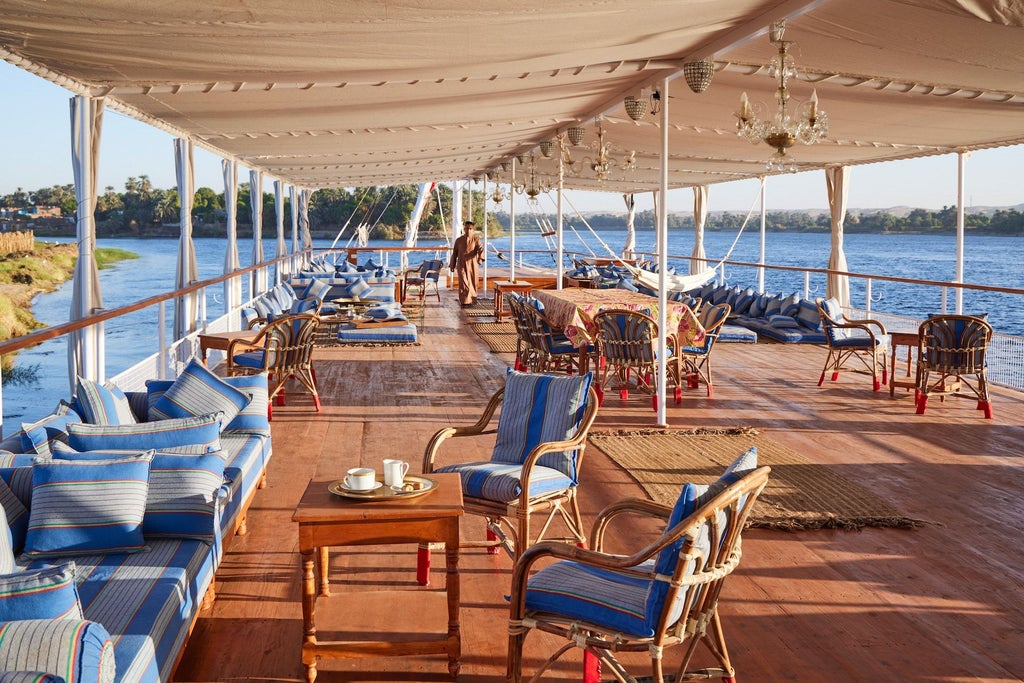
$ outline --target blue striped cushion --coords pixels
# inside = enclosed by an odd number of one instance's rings
[[[564,440],[570,437],[582,419],[593,373],[576,376],[547,375],[510,371],[507,377],[496,442],[491,458],[493,462],[522,464],[534,447],[541,443]],[[576,451],[545,454],[538,462],[543,465],[558,470],[577,484]]]
[[[21,444],[23,453],[33,453],[45,456],[49,454],[51,440],[66,440],[66,425],[73,422],[81,422],[80,416],[65,402],[61,401],[54,413],[43,418],[33,423],[22,423]]]
[[[120,389],[111,383],[101,385],[91,380],[83,378],[78,378],[75,400],[78,412],[84,422],[101,425],[115,425],[134,424],[136,420],[125,395]]]
[[[525,599],[526,609],[554,613],[600,625],[611,630],[642,637],[652,637],[655,631],[646,624],[644,609],[648,590],[648,582],[612,571],[586,567],[570,561],[563,561],[543,568],[529,579]]]
[[[144,546],[142,523],[147,499],[151,451],[137,456],[108,460],[84,461],[50,461],[38,462],[32,466],[32,499],[24,553],[31,558],[67,556],[91,552],[136,552]]]
[[[0,622],[24,619],[82,619],[83,615],[75,583],[75,564],[69,561],[36,569],[28,569],[0,576]]]
[[[363,279],[359,278],[345,289],[348,297],[357,299],[364,295],[371,290],[371,286]]]
[[[303,299],[318,299],[323,300],[326,296],[332,286],[326,281],[315,278],[314,277],[306,288],[301,297]]]
[[[74,619],[34,619],[0,623],[0,659],[5,669],[20,671],[43,670],[69,683],[83,681],[97,681],[101,683],[113,683],[115,675],[115,658],[113,644],[105,628],[98,622]]]
[[[814,301],[806,299],[802,299],[799,304],[799,309],[795,316],[798,322],[803,326],[814,331],[821,331],[821,315]]]
[[[218,413],[200,416],[154,421],[127,426],[100,426],[84,424],[69,424],[68,429],[68,445],[76,451],[105,450],[147,450],[152,449],[163,450],[174,447],[192,447],[188,452],[199,454],[220,450],[220,433],[221,417]]]
[[[253,308],[248,307],[241,309],[241,317],[243,328],[249,329],[250,325],[260,317],[257,311]]]
[[[518,498],[522,491],[520,475],[522,465],[491,462],[471,462],[440,467],[434,472],[456,472],[460,474],[463,491],[471,496],[499,502],[510,502]],[[546,467],[536,466],[532,469],[529,485],[530,496],[566,489],[576,484],[559,471]]]
[[[268,393],[268,379],[265,373],[250,375],[244,375],[223,378],[224,382],[250,396],[251,400],[238,414],[234,419],[227,423],[223,430],[251,434],[270,435],[270,427],[268,417],[269,406]]]
[[[233,356],[232,360],[234,364],[244,367],[262,369],[264,365],[264,351],[248,351]]]
[[[218,412],[223,413],[224,424],[229,423],[239,412],[249,404],[251,396],[235,388],[216,375],[197,359],[193,359],[185,368],[174,382],[151,407],[149,413],[149,420],[157,420],[197,416]]]
[[[843,330],[847,334],[833,340],[832,345],[837,348],[869,348],[872,346],[871,339],[866,331],[857,328],[853,328],[848,330]],[[874,334],[874,347],[887,347],[889,343],[889,334]]]
[[[28,510],[4,480],[0,477],[0,512],[3,516],[0,520],[3,524],[3,529],[6,533],[0,532],[0,574],[13,572],[13,554],[11,560],[11,565],[7,563],[7,551],[22,548],[28,520]]]
[[[143,534],[148,537],[196,538],[211,541],[216,531],[216,508],[219,492],[224,480],[225,461],[223,451],[195,456],[170,452],[154,452],[150,466],[148,491],[143,522]],[[139,454],[122,451],[99,451],[77,452],[64,447],[54,451],[54,458],[72,461],[102,460],[123,458]]]

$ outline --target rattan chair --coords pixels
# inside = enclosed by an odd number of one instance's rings
[[[993,331],[991,325],[980,317],[961,315],[941,315],[931,317],[919,326],[919,341],[917,375],[915,395],[917,414],[924,414],[930,396],[959,395],[966,389],[977,399],[977,409],[984,411],[985,417],[989,419],[993,417],[987,384],[986,355]]]
[[[429,286],[432,285],[439,303],[441,299],[438,285],[440,272],[444,265],[443,260],[424,260],[417,269],[408,269],[404,276],[404,285],[403,289],[405,298],[409,296],[410,289],[414,288],[418,290],[418,297],[422,302]]]
[[[713,387],[711,367],[711,355],[719,334],[731,311],[731,307],[727,304],[720,304],[706,307],[698,313],[698,321],[706,334],[700,346],[681,346],[677,351],[681,367],[681,376],[686,379],[688,387],[697,388],[702,380],[705,384],[708,398],[713,398]]]
[[[601,660],[603,671],[623,683],[637,681],[616,658],[617,652],[650,653],[653,683],[721,677],[725,681],[736,681],[717,607],[724,580],[737,567],[741,554],[741,534],[747,517],[767,481],[771,468],[758,467],[718,493],[699,496],[692,484],[685,486],[675,508],[640,499],[630,499],[614,503],[598,514],[588,549],[553,543],[539,543],[524,552],[512,570],[507,683],[519,683],[522,677],[523,647],[527,633],[533,629],[565,638],[565,643],[542,663],[530,681],[535,681],[565,653],[577,647]],[[612,523],[626,524],[640,515],[666,520],[666,529],[656,540],[629,554],[606,554],[603,550],[604,537]],[[685,646],[675,677],[664,676],[663,649],[678,645]],[[719,665],[714,669],[689,669],[697,645],[704,644]],[[631,539],[633,526],[624,526],[621,535]],[[542,570],[532,573],[539,562]]]
[[[598,402],[590,374],[574,376],[510,372],[504,387],[492,396],[478,421],[473,425],[443,428],[433,436],[426,447],[422,470],[425,475],[435,472],[458,472],[461,478],[465,513],[485,517],[488,531],[488,546],[493,549],[504,547],[514,559],[532,543],[542,539],[555,519],[561,519],[569,533],[568,541],[582,543],[585,537],[577,499],[579,478],[588,432],[596,417]],[[495,444],[490,461],[442,465],[438,463],[442,446],[450,443],[451,439],[495,434]],[[429,550],[421,545],[418,566],[418,580],[426,585]],[[490,425],[500,405],[501,409],[496,428]],[[535,515],[543,519],[535,524]]]
[[[510,313],[517,333],[517,342],[514,369],[521,371],[536,371],[538,360],[538,351],[535,347],[531,322],[525,309],[528,305],[521,295],[514,293],[506,294],[506,306]]]
[[[537,372],[566,372],[570,374],[581,372],[586,358],[595,352],[592,344],[582,351],[571,343],[562,330],[554,326],[544,314],[530,300],[522,303],[522,311],[528,327],[536,357],[531,370]]]
[[[316,411],[320,412],[320,403],[312,361],[312,355],[320,319],[316,314],[295,314],[281,317],[263,326],[257,336],[251,341],[235,340],[230,343],[226,353],[227,357],[226,372],[227,376],[267,373],[270,412],[276,399],[278,405],[285,405],[285,384],[291,377],[312,394]]]
[[[652,395],[652,405],[657,411],[657,360],[658,324],[650,315],[632,310],[610,309],[594,315],[594,323],[597,334],[597,352],[604,362],[600,390],[605,393],[611,389],[609,379],[614,379],[622,400],[627,400],[630,387]],[[681,377],[681,364],[673,349],[674,338],[670,338],[668,344],[669,356],[666,363],[668,384],[675,389],[675,399],[678,404],[682,400]]]
[[[888,382],[886,360],[890,344],[890,338],[881,322],[870,319],[847,320],[843,314],[842,309],[836,300],[832,299],[825,300],[820,298],[816,301],[825,334],[828,353],[818,384],[821,387],[828,371],[832,370],[831,381],[837,381],[840,371],[850,370],[845,365],[848,360],[855,358],[871,371],[873,382],[873,390],[877,391]]]

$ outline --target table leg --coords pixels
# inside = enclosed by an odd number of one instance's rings
[[[316,659],[316,629],[314,621],[316,596],[315,562],[312,550],[306,550],[302,552],[303,576],[302,590],[303,636],[302,661],[304,665],[307,683],[314,683],[317,674]]]
[[[895,371],[897,363],[897,352],[898,346],[894,342],[892,345],[892,355],[890,365],[890,397],[893,398],[895,394],[895,377],[896,379]],[[909,359],[908,361],[908,367],[909,365]],[[909,358],[909,351],[908,356]]]
[[[461,667],[461,642],[459,612],[460,600],[460,586],[458,569],[459,553],[459,534],[457,521],[453,526],[455,527],[446,542],[445,550],[446,556],[446,588],[448,612],[448,641],[449,647],[448,656],[449,660],[448,669],[453,678],[457,676]]]
[[[325,546],[318,549],[318,565],[320,581],[319,582],[319,596],[330,596],[328,569],[329,571],[329,548]]]

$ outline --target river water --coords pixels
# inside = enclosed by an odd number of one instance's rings
[[[955,277],[955,239],[951,236],[847,234],[845,250],[850,271],[949,282]],[[177,239],[99,239],[99,247],[114,247],[137,253],[141,258],[124,261],[99,273],[105,308],[116,308],[173,289]],[[22,421],[35,419],[51,411],[60,399],[70,396],[66,378],[66,340],[56,339],[18,354],[17,365],[35,367],[37,383],[3,386],[4,434],[18,430]],[[1024,289],[1024,238],[981,236],[968,239],[965,249],[964,282]],[[156,308],[106,323],[107,375],[112,376],[155,352],[157,335]],[[766,262],[777,265],[826,268],[831,236],[824,233],[771,233],[766,236]],[[875,281],[872,286],[872,310],[921,318],[940,310],[941,298],[936,288]],[[966,291],[963,296],[965,313],[987,312],[996,331],[1024,337],[1024,297]],[[625,232],[609,232],[586,236],[585,243],[571,231],[565,235],[565,250],[604,257],[612,253],[622,250]],[[37,298],[33,307],[37,318],[48,326],[67,321],[72,289],[68,282],[57,291]],[[196,249],[200,280],[222,274],[226,239],[196,239]],[[765,276],[766,291],[787,293],[804,290],[803,274],[768,271]],[[730,254],[731,261],[754,262],[759,260],[759,234],[745,231]],[[710,232],[705,234],[705,248],[708,259],[723,259],[736,237],[736,232]],[[692,253],[693,232],[681,231],[670,234],[669,252],[680,256]],[[725,273],[728,283],[756,287],[756,269],[729,267]],[[517,235],[517,250],[544,250],[550,247],[537,232]],[[208,292],[208,319],[213,319],[224,313],[220,286]],[[853,305],[864,308],[866,290],[862,281],[850,282]],[[654,233],[639,232],[636,250],[654,252]],[[547,267],[554,266],[552,256],[524,253],[524,261]],[[824,295],[824,275],[813,275],[810,282],[812,296]],[[238,245],[243,267],[251,262],[249,242]],[[493,248],[508,254],[509,238],[491,239]],[[686,262],[677,260],[669,262],[685,273]],[[264,253],[273,253],[273,242],[264,240]],[[330,247],[330,240],[315,240],[315,247]],[[398,246],[393,242],[372,242],[370,246]],[[442,242],[420,242],[420,246],[436,245],[443,250]],[[501,263],[492,256],[489,263]]]

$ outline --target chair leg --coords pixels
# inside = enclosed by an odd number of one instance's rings
[[[486,529],[486,539],[488,543],[486,550],[487,554],[498,554],[499,550],[498,542],[500,540],[497,534],[488,526]]]
[[[417,561],[416,580],[419,585],[424,586],[429,585],[429,576],[431,561],[431,551],[428,544],[424,543],[419,545],[417,553]]]
[[[588,650],[584,650],[583,663],[583,683],[600,683],[602,675],[601,662],[599,658]]]
[[[919,398],[917,402],[916,410],[916,414],[923,415],[925,412],[928,400],[928,395],[923,393],[922,393]]]

